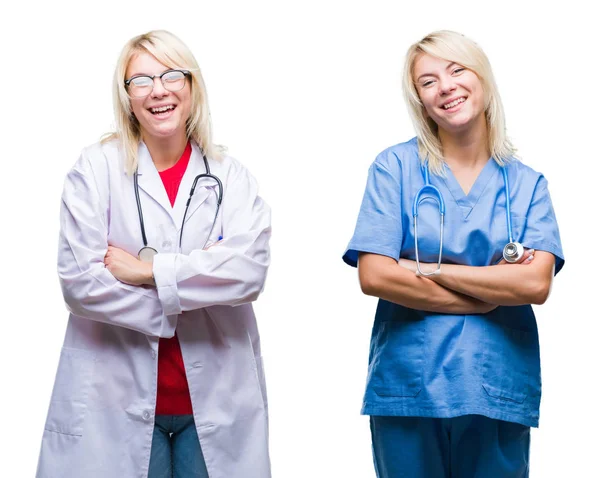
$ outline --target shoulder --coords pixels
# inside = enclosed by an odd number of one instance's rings
[[[225,171],[238,171],[246,169],[241,161],[225,153],[223,153],[219,159],[212,160],[219,165],[219,168]]]
[[[515,158],[511,158],[506,165],[508,176],[511,183],[533,188],[539,184],[546,185],[547,181],[542,173],[525,164],[519,159]]]
[[[110,140],[97,142],[83,148],[77,160],[66,176],[66,185],[74,186],[78,189],[83,188],[105,188],[110,181],[110,177],[116,177],[125,176],[122,149],[118,140]]]
[[[391,146],[379,153],[372,165],[374,166],[382,168],[392,173],[401,171],[419,165],[418,145],[416,137],[408,141]]]
[[[232,181],[236,182],[241,181],[253,183],[257,183],[254,177],[245,165],[239,160],[225,153],[223,153],[220,158],[209,158],[209,164],[213,173],[220,177],[223,180],[228,183]]]
[[[124,171],[122,149],[120,141],[113,139],[105,141],[99,141],[83,148],[79,157],[73,169],[79,169],[83,171],[89,170],[99,174],[102,172],[108,173],[108,170],[116,167],[120,167],[121,171]]]

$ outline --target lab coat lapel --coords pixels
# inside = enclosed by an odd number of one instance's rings
[[[158,172],[153,162],[148,149],[145,144],[141,141],[138,151],[138,182],[140,189],[144,191],[148,196],[165,210],[173,218],[172,209],[166,190]],[[143,205],[144,201],[143,193],[140,193],[140,200],[142,204],[142,210],[145,215],[150,213],[144,209]]]
[[[192,153],[187,167],[179,187],[175,203],[172,210],[172,217],[179,232],[182,225],[186,207],[191,188],[197,175],[206,173],[203,157],[197,145],[192,142]],[[214,180],[200,178],[197,183],[195,190],[185,217],[186,223],[192,217],[195,211],[204,203],[211,191],[211,188],[206,186],[213,186]]]

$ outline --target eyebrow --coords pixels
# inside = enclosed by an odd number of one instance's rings
[[[436,75],[432,73],[424,73],[417,78],[417,81],[420,81],[423,77],[434,76]],[[460,66],[455,62],[451,62],[447,65],[446,70],[448,70],[455,66]]]
[[[136,76],[146,76],[151,77],[152,75],[149,73],[134,73],[130,75],[129,78],[132,78]],[[156,75],[153,76],[158,76],[168,71],[173,70],[173,68],[168,68],[166,69],[160,73],[159,73]]]

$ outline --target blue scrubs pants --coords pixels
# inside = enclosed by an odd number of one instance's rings
[[[527,478],[529,474],[529,462],[530,428],[520,424],[497,420],[478,415],[467,415],[453,418],[370,416],[374,462],[378,478]]]
[[[148,478],[209,478],[198,438],[193,415],[157,415],[155,419],[155,425],[153,436]]]

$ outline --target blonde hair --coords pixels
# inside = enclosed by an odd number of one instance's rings
[[[133,174],[137,167],[138,159],[138,146],[141,139],[141,132],[139,123],[132,112],[130,100],[124,82],[127,68],[132,58],[139,53],[147,53],[151,55],[168,68],[183,69],[190,71],[191,89],[191,112],[186,125],[188,139],[195,141],[200,147],[204,154],[215,159],[220,159],[225,148],[212,144],[212,129],[206,89],[198,64],[188,47],[176,36],[166,30],[155,30],[132,38],[124,47],[119,57],[115,70],[113,80],[113,104],[115,116],[116,131],[105,136],[101,142],[106,142],[116,139],[120,141],[125,155],[125,169],[128,174]]]
[[[423,162],[428,161],[430,170],[434,173],[439,175],[443,174],[443,166],[444,162],[442,146],[438,134],[438,128],[436,123],[426,115],[425,110],[417,91],[413,77],[415,62],[421,55],[425,54],[456,63],[474,72],[482,82],[485,98],[485,114],[488,130],[488,147],[494,160],[501,165],[512,159],[516,150],[506,135],[505,118],[504,111],[501,100],[489,61],[482,49],[473,41],[461,34],[450,31],[438,31],[430,34],[411,46],[407,52],[403,77],[403,93],[416,131],[420,158]]]

